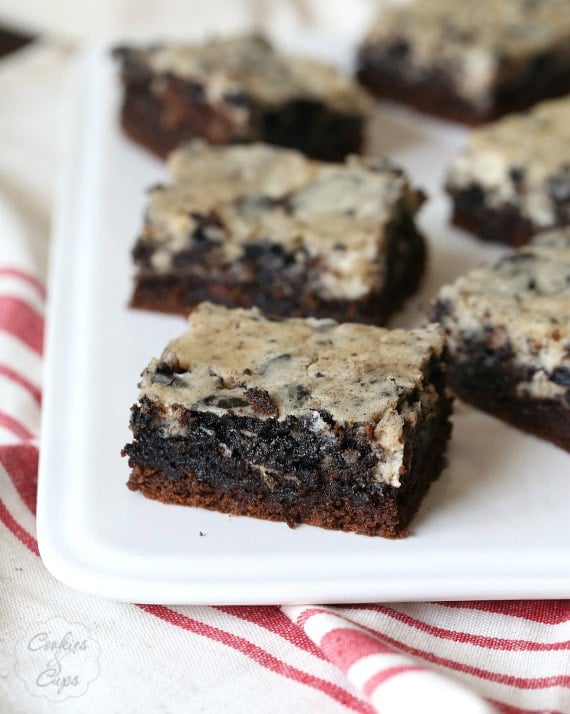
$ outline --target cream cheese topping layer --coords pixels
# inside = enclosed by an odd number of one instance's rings
[[[240,98],[244,97],[243,109],[247,110],[247,96],[266,105],[278,105],[298,99],[323,102],[337,110],[349,113],[367,112],[370,108],[370,100],[365,91],[333,67],[313,59],[277,52],[267,40],[256,34],[213,39],[201,44],[183,45],[158,45],[135,50],[136,56],[158,76],[173,75],[198,84],[202,87],[205,100],[210,103],[235,102],[241,106]]]

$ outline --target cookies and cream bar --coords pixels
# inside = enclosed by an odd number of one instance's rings
[[[424,197],[411,187],[403,173],[384,160],[351,157],[343,164],[316,162],[295,151],[262,144],[215,147],[196,140],[173,153],[168,161],[173,184],[154,188],[150,194],[144,227],[133,251],[137,269],[133,306],[185,314],[200,301],[209,300],[236,307],[257,306],[274,315],[332,317],[336,319],[381,323],[416,289],[424,268],[425,252],[424,240],[415,227],[414,216]]]
[[[190,315],[186,334],[170,342],[159,359],[153,359],[143,374],[138,404],[133,407],[131,425],[134,440],[123,449],[132,470],[128,488],[164,502],[200,506],[224,512],[284,521],[291,525],[302,523],[372,535],[395,537],[404,535],[432,480],[439,475],[450,430],[449,416],[451,405],[444,386],[444,340],[435,326],[408,331],[310,318],[268,319],[258,310],[232,309],[204,302]]]
[[[453,199],[454,211],[453,220],[457,225],[467,228],[486,240],[505,242],[515,246],[525,244],[535,232],[558,226],[570,225],[570,97],[541,103],[528,112],[510,115],[473,131],[467,146],[453,161],[447,176],[447,189]]]
[[[408,103],[422,111],[471,124],[488,121],[505,113],[525,108],[538,101],[555,96],[560,96],[570,91],[570,17],[567,0],[478,0],[474,2],[458,2],[454,0],[412,0],[412,2],[381,10],[361,45],[358,58],[358,78],[379,95]]]
[[[364,90],[329,65],[310,58],[288,55],[275,50],[267,40],[257,34],[213,39],[200,44],[182,45],[166,44],[143,47],[126,47],[115,49],[115,55],[121,62],[121,74],[125,92],[122,110],[122,123],[127,135],[162,157],[182,142],[198,136],[216,144],[259,141],[294,147],[314,157],[326,160],[339,160],[361,148],[366,119],[371,103]]]
[[[541,233],[532,243],[509,254],[490,267],[476,269],[441,290],[431,318],[440,322],[447,336],[449,355],[448,377],[450,385],[461,398],[519,427],[570,451],[570,228]]]

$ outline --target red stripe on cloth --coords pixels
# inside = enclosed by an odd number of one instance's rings
[[[19,422],[11,416],[0,411],[0,427],[3,427],[10,431],[19,438],[29,440],[35,438],[35,435]]]
[[[488,702],[497,710],[498,714],[564,714],[561,711],[552,709],[521,709],[518,707],[513,707],[509,704],[505,704],[502,702],[497,702],[493,699],[487,699]]]
[[[41,391],[26,378],[11,368],[5,365],[0,363],[0,375],[19,385],[27,391],[40,406],[41,403]]]
[[[0,462],[8,474],[22,500],[31,512],[35,515],[36,509],[37,481],[38,459],[38,450],[35,446],[28,444],[0,446]]]
[[[365,714],[374,714],[374,708],[355,697],[340,687],[287,664],[255,644],[240,636],[232,634],[210,625],[203,623],[163,606],[141,604],[137,606],[150,614],[174,625],[221,643],[238,651],[252,659],[265,668],[297,682],[314,688],[355,711]]]
[[[299,627],[295,626],[281,611],[278,607],[272,606],[257,607],[247,606],[217,606],[216,609],[227,613],[240,619],[257,625],[289,641],[297,647],[322,660],[327,660],[321,649],[316,646]]]
[[[425,669],[421,667],[412,665],[403,665],[390,668],[378,672],[370,677],[363,687],[363,692],[366,697],[370,698],[374,691],[381,685],[399,675],[418,671],[425,672]]]
[[[25,271],[16,268],[0,267],[0,277],[5,275],[18,278],[34,287],[44,300],[46,296],[46,292],[44,286],[37,277]]]
[[[334,611],[330,611],[320,608],[312,607],[308,607],[300,612],[296,619],[296,624],[301,627],[304,627],[306,621],[315,615],[327,615],[335,617],[339,617]]]
[[[31,307],[21,299],[8,296],[0,296],[0,330],[7,332],[23,342],[34,351],[41,355],[43,348],[43,318]]]
[[[570,620],[570,600],[554,600],[550,601],[538,600],[536,601],[513,601],[447,602],[439,604],[449,608],[460,608],[510,616],[550,625],[559,624]]]
[[[540,710],[534,709],[533,710],[520,708],[490,699],[486,700],[497,710],[498,714],[564,714],[561,710],[541,709]]]
[[[0,520],[8,529],[15,536],[33,553],[39,556],[39,553],[37,543],[34,537],[27,532],[24,528],[22,528],[12,516],[5,504],[0,499]]]
[[[508,651],[553,651],[570,649],[570,641],[562,641],[554,643],[539,643],[530,641],[473,635],[465,632],[433,626],[406,614],[382,605],[364,605],[351,606],[351,609],[366,610],[378,612],[420,631],[425,632],[435,637],[466,644],[470,644],[487,649],[494,649]]]
[[[451,659],[438,656],[429,651],[410,646],[386,635],[378,633],[362,625],[358,626],[368,631],[388,645],[400,651],[422,659],[427,662],[477,677],[486,680],[524,690],[533,690],[561,686],[570,686],[570,675],[567,674],[536,678],[527,678],[493,672],[459,662]]]
[[[513,706],[490,699],[485,700],[497,710],[498,714],[565,714],[561,710],[541,709],[540,710],[534,709],[525,709]]]
[[[328,659],[333,662],[346,674],[352,665],[364,657],[376,654],[395,654],[393,650],[375,637],[354,629],[346,627],[335,627],[324,634],[319,644]]]

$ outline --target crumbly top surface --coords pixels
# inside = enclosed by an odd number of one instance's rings
[[[160,223],[181,212],[180,204],[194,208],[215,207],[226,202],[241,202],[249,209],[267,210],[283,202],[286,213],[301,221],[312,222],[334,218],[348,217],[356,221],[374,221],[378,224],[391,217],[394,205],[407,197],[412,205],[419,204],[421,200],[417,192],[412,192],[402,171],[383,159],[363,159],[352,155],[343,163],[328,163],[307,159],[299,152],[259,143],[226,147],[212,146],[200,141],[195,141],[172,153],[168,167],[176,184],[152,192],[148,215],[151,220]]]
[[[386,10],[380,13],[369,33],[370,38],[390,36],[396,34],[410,38],[414,44],[418,42],[435,50],[445,44],[478,45],[492,51],[514,56],[532,54],[544,49],[553,47],[570,37],[570,19],[567,0],[482,0],[460,3],[455,0],[414,0],[409,3]]]
[[[191,409],[221,413],[228,411],[209,398],[243,397],[244,390],[255,388],[267,391],[283,419],[288,415],[309,415],[316,411],[327,411],[341,425],[375,424],[388,409],[396,407],[404,396],[422,388],[427,365],[432,355],[441,353],[444,339],[434,326],[412,330],[390,329],[352,323],[337,323],[331,319],[295,318],[279,320],[265,318],[257,309],[231,309],[209,303],[202,303],[190,314],[187,333],[169,343],[159,361],[175,368],[174,384],[166,383],[155,377],[157,361],[143,375],[142,388],[144,394],[165,404],[181,404]],[[260,415],[247,404],[233,409],[235,414]]]
[[[570,367],[570,228],[543,233],[531,244],[509,254],[491,266],[471,271],[440,291],[439,299],[448,303],[449,312],[442,321],[445,328],[452,327],[449,340],[452,353],[464,335],[480,335],[485,332],[496,347],[508,342],[515,351],[515,361],[549,374],[559,366]]]
[[[555,199],[564,194],[567,202],[570,194],[570,97],[541,103],[527,112],[510,115],[473,131],[466,149],[455,158],[448,175],[448,187],[464,188],[475,183],[494,194],[487,199],[490,204],[498,205],[506,202],[521,205],[524,213],[539,225],[551,225],[554,209]]]
[[[261,143],[256,143],[244,145],[216,146],[198,139],[184,144],[169,155],[167,165],[169,175],[177,182],[188,182],[196,192],[202,187],[204,196],[210,200],[214,191],[214,200],[232,199],[240,195],[253,195],[258,194],[278,198],[305,184],[321,162],[309,160],[299,151]]]
[[[222,101],[224,97],[248,95],[255,100],[272,105],[276,105],[295,99],[303,98],[322,101],[348,113],[367,113],[370,107],[370,100],[365,91],[333,67],[313,59],[280,53],[263,37],[256,35],[241,36],[212,39],[201,44],[183,45],[157,45],[146,48],[130,50],[132,56],[147,65],[152,72],[158,75],[170,74],[201,84],[209,101]]]
[[[550,49],[569,60],[570,26],[570,14],[567,0],[478,0],[474,2],[458,2],[454,0],[414,0],[410,3],[380,12],[365,41],[369,45],[401,39],[408,44],[406,59],[420,68],[434,63],[442,67],[451,62],[450,68],[457,77],[456,90],[471,98],[483,108],[492,98],[485,93],[492,88],[493,79],[505,63],[513,68],[522,67],[534,57]]]
[[[235,260],[241,256],[247,244],[259,240],[281,245],[287,251],[293,253],[301,246],[312,257],[318,257],[326,292],[347,299],[358,298],[369,290],[372,283],[379,284],[383,278],[378,272],[386,241],[385,229],[400,204],[413,216],[422,202],[422,195],[411,188],[402,172],[381,160],[368,160],[352,157],[343,164],[330,164],[307,159],[298,152],[262,144],[221,147],[212,147],[198,140],[171,154],[169,166],[176,183],[167,187],[158,187],[151,192],[147,213],[145,237],[155,247],[154,268],[169,270],[169,256],[188,247],[200,216],[209,215],[213,218],[203,230],[210,239],[218,243],[225,260]]]

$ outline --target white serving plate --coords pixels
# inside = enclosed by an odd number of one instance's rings
[[[293,530],[281,524],[154,502],[127,490],[128,466],[119,451],[129,439],[129,408],[136,399],[138,376],[151,358],[184,329],[184,319],[127,309],[132,273],[130,250],[141,223],[147,187],[165,179],[164,165],[124,138],[117,123],[119,96],[115,66],[106,47],[86,53],[77,65],[74,87],[75,114],[67,138],[69,152],[54,236],[51,275],[37,526],[40,551],[46,566],[58,579],[78,589],[119,600],[156,603],[259,604],[455,599],[559,598],[570,596],[570,456],[552,445],[519,432],[458,402],[447,469],[432,487],[406,539],[394,541],[301,526]],[[432,197],[419,219],[430,243],[430,268],[422,291],[395,323],[407,326],[419,322],[419,306],[433,296],[438,286],[475,265],[494,260],[504,249],[484,245],[448,225],[449,205],[440,188],[446,163],[467,137],[464,129],[386,104],[378,107],[371,131],[370,152],[388,151]],[[308,50],[348,63],[348,44],[319,38],[308,44]]]

